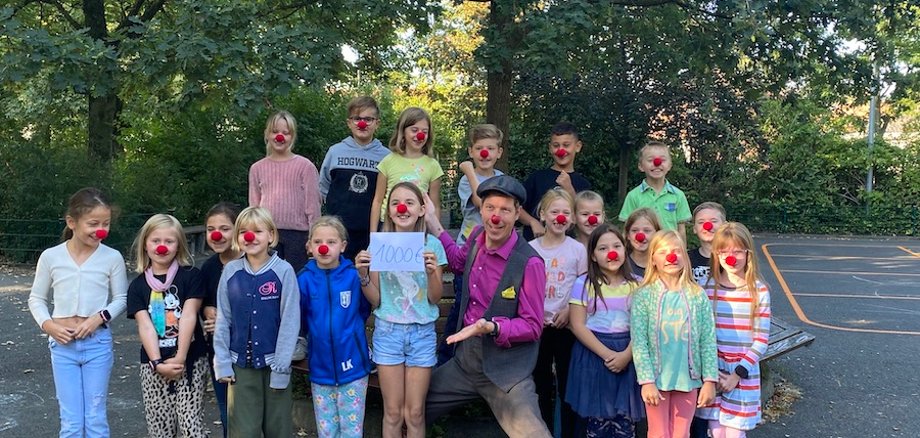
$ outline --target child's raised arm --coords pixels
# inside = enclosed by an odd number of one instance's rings
[[[428,197],[435,210],[436,216],[440,221],[441,215],[441,204],[440,199],[441,179],[440,177],[431,181],[429,185]]]
[[[483,200],[478,196],[477,191],[480,183],[476,175],[473,163],[469,161],[465,161],[459,164],[459,168],[466,180],[469,186],[471,191],[469,199],[476,208],[480,208]],[[461,205],[461,209],[465,209],[466,205]]]
[[[387,183],[387,176],[382,170],[378,173],[375,192],[370,211],[370,216],[369,231],[372,233],[377,231],[379,227],[381,206],[386,195]]]

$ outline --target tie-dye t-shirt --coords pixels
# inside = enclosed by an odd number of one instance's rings
[[[425,324],[435,321],[439,316],[439,310],[437,304],[432,304],[428,299],[428,278],[426,272],[387,271],[379,273],[381,294],[380,305],[374,312],[375,317],[392,323],[407,324]],[[447,264],[447,257],[441,242],[431,234],[426,234],[425,251],[434,252],[438,265],[443,266]]]
[[[597,333],[628,333],[630,329],[630,315],[631,293],[637,286],[632,282],[623,282],[617,285],[607,285],[602,283],[600,288],[602,299],[598,300],[593,286],[587,279],[586,274],[577,278],[572,289],[572,295],[569,303],[585,307],[587,312],[586,319],[586,327],[590,330]]]

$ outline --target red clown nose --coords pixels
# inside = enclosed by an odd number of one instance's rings
[[[408,212],[408,207],[404,204],[401,203],[397,205],[396,208],[397,213],[402,214],[404,214]]]
[[[564,158],[567,154],[566,150],[561,148],[560,148],[555,151],[555,155],[560,158]]]
[[[480,151],[480,154],[479,154],[482,159],[485,159],[489,157],[489,151],[486,149],[484,149]]]
[[[169,250],[167,246],[163,245],[158,245],[155,249],[156,254],[161,255],[165,255],[167,254]]]
[[[610,261],[614,261],[618,260],[619,256],[618,252],[616,251],[609,251],[607,255],[607,259]]]
[[[712,231],[714,227],[713,223],[711,222],[705,222],[704,224],[703,222],[702,228],[706,231]]]
[[[666,260],[668,263],[672,263],[672,264],[677,262],[678,258],[677,254],[673,253],[671,253],[666,256]]]
[[[561,214],[555,218],[555,220],[558,224],[565,225],[567,222],[567,218],[565,215]]]
[[[647,237],[646,236],[644,233],[638,232],[635,236],[636,241],[640,243],[641,243],[645,242]]]
[[[725,262],[727,265],[732,267],[736,266],[737,262],[737,258],[735,256],[729,255],[731,256],[726,257]]]
[[[416,140],[419,141],[424,141],[426,138],[426,133],[422,131],[419,131],[415,136]]]
[[[496,215],[492,215],[490,219],[493,224],[498,224],[502,221],[501,220],[500,216]]]
[[[368,127],[368,123],[367,122],[363,120],[359,120],[356,124],[357,128],[363,130],[367,128]]]
[[[329,248],[327,245],[323,244],[317,248],[318,253],[321,255],[325,255],[329,253]]]
[[[223,234],[219,231],[214,230],[210,234],[210,239],[213,241],[218,242],[222,240],[223,238]]]
[[[99,239],[101,240],[106,238],[108,234],[108,231],[104,229],[97,229],[95,232],[95,236]]]
[[[255,235],[252,231],[246,231],[243,235],[244,240],[247,242],[252,242],[254,241],[256,236]]]
[[[597,224],[598,223],[598,219],[597,216],[593,215],[590,215],[587,219],[587,223],[592,226]]]
[[[282,145],[285,141],[285,136],[282,134],[278,134],[277,136],[276,134],[275,141],[278,143],[282,143]]]
[[[663,158],[661,157],[655,157],[653,160],[653,165],[656,166],[661,166],[661,165],[663,162]]]

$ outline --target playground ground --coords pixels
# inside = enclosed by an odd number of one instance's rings
[[[866,238],[758,235],[757,240],[761,270],[772,290],[773,314],[816,335],[816,342],[770,362],[771,367],[802,392],[802,398],[793,404],[785,416],[764,424],[748,435],[753,438],[818,437],[920,437],[920,375],[914,371],[914,359],[920,352],[920,240],[897,238]],[[30,269],[3,267],[0,271],[0,391],[0,437],[51,437],[57,434],[58,418],[46,338],[41,334],[28,312],[27,299],[32,277]],[[138,346],[134,324],[122,317],[114,325],[116,359],[110,386],[109,416],[113,437],[141,437],[145,435],[138,371]],[[470,416],[456,415],[442,425],[447,437],[476,436],[503,436],[486,412],[475,412]],[[380,405],[373,402],[369,405],[367,436],[379,436]],[[205,418],[212,431],[218,432],[216,409],[209,403]],[[303,417],[310,418],[308,403],[302,402]],[[307,424],[303,436],[313,436]]]

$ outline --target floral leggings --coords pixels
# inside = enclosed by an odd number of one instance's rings
[[[340,386],[330,385],[311,384],[314,412],[319,437],[362,437],[365,412],[365,401],[368,384],[368,376]]]

